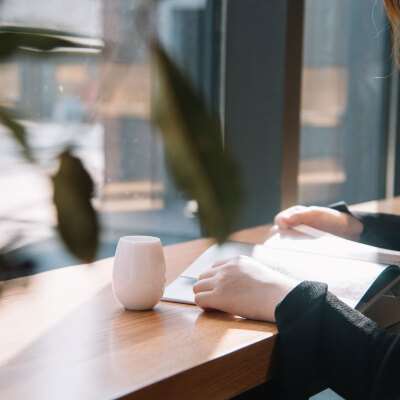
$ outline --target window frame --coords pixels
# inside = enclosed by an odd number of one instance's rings
[[[304,5],[304,0],[284,0],[277,2],[261,0],[226,0],[226,47],[223,54],[225,67],[223,79],[224,101],[223,119],[227,144],[232,151],[239,165],[244,181],[246,195],[243,214],[237,228],[253,226],[272,221],[274,215],[282,209],[297,203],[297,180],[299,159],[300,110],[301,69],[302,65]]]

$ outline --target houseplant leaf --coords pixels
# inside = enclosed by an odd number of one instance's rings
[[[207,109],[201,98],[195,91],[174,63],[158,44],[153,44],[151,48],[155,64],[156,82],[152,109],[154,121],[158,124],[163,136],[167,155],[175,181],[189,198],[197,199],[200,221],[207,235],[214,237],[221,244],[233,228],[240,209],[242,198],[242,188],[237,169],[227,150],[223,147],[222,131],[218,120]]]
[[[18,50],[23,50],[44,52],[67,51],[84,51],[97,52],[101,50],[104,45],[102,41],[98,39],[88,37],[84,37],[57,30],[44,29],[35,27],[29,27],[6,25],[0,26],[0,57],[5,57]]]
[[[12,134],[15,140],[19,143],[23,150],[23,152],[28,161],[34,161],[34,159],[27,140],[25,128],[16,120],[14,111],[4,107],[0,107],[0,122],[7,127]]]
[[[59,155],[60,163],[57,173],[52,178],[54,189],[54,193],[53,200],[56,207],[58,220],[58,229],[62,239],[70,251],[77,257],[86,262],[90,262],[94,260],[98,245],[99,228],[96,214],[92,206],[91,201],[94,187],[93,182],[80,160],[74,156],[68,150]]]

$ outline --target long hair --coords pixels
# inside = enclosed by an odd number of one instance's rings
[[[399,26],[400,22],[400,0],[384,0],[384,5],[390,22],[392,27],[393,54],[395,60],[398,67],[400,68],[400,53],[399,49],[400,41],[400,30]]]

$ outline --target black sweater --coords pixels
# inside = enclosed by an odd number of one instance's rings
[[[353,310],[327,291],[327,285],[323,283],[305,281],[292,290],[277,307],[275,312],[279,333],[281,377],[294,399],[305,399],[312,395],[317,384],[323,384],[331,388],[346,399],[400,399],[400,337],[386,331],[357,311]],[[361,240],[365,243],[393,249],[400,249],[400,217],[380,214],[353,213],[365,225]],[[344,204],[334,207],[341,211],[349,212]]]

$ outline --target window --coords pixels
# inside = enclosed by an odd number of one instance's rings
[[[103,55],[65,55],[37,56],[17,55],[1,63],[1,95],[3,100],[20,110],[29,133],[29,140],[42,165],[38,168],[26,163],[20,155],[17,147],[2,126],[0,133],[0,190],[2,194],[0,210],[3,245],[12,238],[22,235],[17,244],[26,246],[18,253],[37,260],[41,268],[69,265],[77,261],[67,254],[54,238],[55,214],[51,201],[51,186],[43,171],[52,174],[57,166],[54,158],[64,146],[71,145],[92,175],[97,187],[95,204],[101,218],[103,229],[99,258],[113,255],[118,237],[128,234],[143,234],[160,236],[164,244],[195,238],[202,234],[190,203],[174,185],[165,162],[162,140],[150,122],[151,90],[152,79],[146,46],[136,28],[137,14],[141,2],[137,0],[131,2],[110,0],[54,1],[3,0],[1,6],[1,23],[33,25],[70,31],[80,34],[102,38],[107,45]],[[217,2],[201,0],[165,0],[160,3],[158,17],[161,37],[166,47],[203,93],[210,105],[218,112],[218,90],[213,90],[219,71],[219,10]]]
[[[325,204],[342,199],[350,203],[356,203],[381,198],[385,195],[385,174],[387,126],[387,113],[390,83],[393,70],[390,58],[390,30],[381,3],[374,0],[342,1],[338,0],[326,2],[315,0],[306,0],[302,81],[301,140],[299,184],[299,202],[307,204]]]
[[[380,5],[371,0],[321,2],[317,0],[306,0],[303,22],[303,1],[226,0],[161,0],[157,15],[157,24],[163,44],[201,92],[212,110],[220,116],[225,128],[225,139],[238,161],[245,184],[245,209],[238,228],[270,222],[280,209],[296,202],[322,204],[342,199],[351,203],[383,197],[385,188],[387,114],[392,72],[387,24]],[[56,167],[54,156],[66,145],[71,145],[84,162],[96,183],[96,206],[100,213],[103,231],[99,258],[113,254],[117,239],[124,234],[145,234],[161,236],[164,244],[200,237],[202,233],[191,204],[175,186],[168,171],[161,138],[149,121],[150,115],[152,77],[145,45],[136,28],[139,0],[128,2],[117,0],[52,1],[2,0],[0,22],[40,25],[103,38],[107,46],[104,54],[55,55],[42,57],[14,56],[0,64],[1,95],[3,102],[14,105],[24,117],[30,141],[41,161],[40,168],[26,164],[5,130],[0,127],[0,189],[3,195],[0,204],[1,228],[5,242],[21,232],[31,254],[37,254],[41,266],[69,265],[77,261],[64,254],[60,257],[61,247],[54,239],[55,214],[51,204],[51,186],[42,171],[52,173]],[[300,163],[297,156],[300,75],[303,50],[301,113]],[[304,21],[304,47],[301,41]]]

